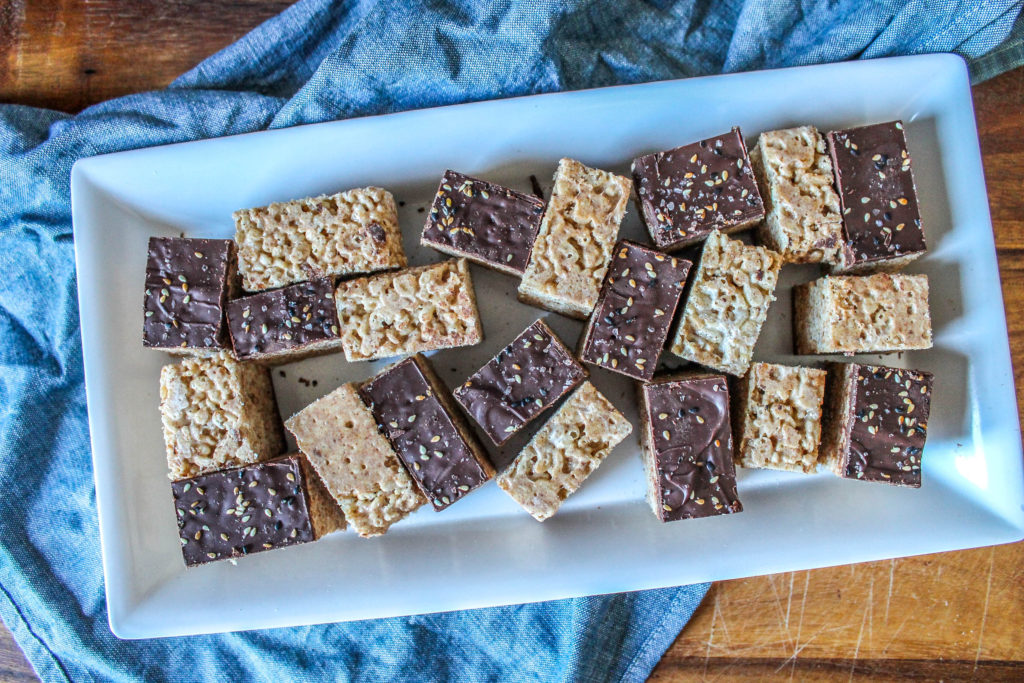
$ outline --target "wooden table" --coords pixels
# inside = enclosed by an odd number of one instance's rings
[[[701,607],[655,670],[651,680],[750,680],[777,677],[798,680],[884,680],[905,676],[935,679],[1024,680],[1024,543],[1006,546],[716,583]],[[163,87],[179,74],[289,4],[278,0],[91,0],[0,0],[0,100],[72,111],[115,96]],[[974,92],[1018,386],[1024,363],[1024,67],[980,85]],[[0,631],[0,681],[35,681],[35,676],[5,628]]]

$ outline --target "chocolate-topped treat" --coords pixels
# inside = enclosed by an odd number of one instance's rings
[[[360,396],[372,412],[380,430],[388,440],[425,496],[439,512],[494,476],[495,472],[483,449],[451,401],[449,393],[423,355],[417,354],[390,367],[360,387]]]
[[[641,438],[645,468],[648,476],[648,499],[656,515],[662,522],[732,513],[743,511],[738,498],[733,457],[733,441],[730,423],[728,384],[723,375],[692,374],[663,378],[651,383],[639,385],[642,427]]]
[[[490,361],[455,390],[454,397],[496,445],[502,444],[586,378],[587,372],[546,324],[538,319]]]
[[[894,121],[828,133],[827,137],[842,211],[844,241],[835,270],[845,272],[865,272],[871,270],[895,270],[902,267],[926,251],[915,185],[902,122]]]
[[[483,266],[520,277],[525,270],[542,218],[545,205],[541,199],[447,169],[440,184],[422,234],[421,243],[443,253],[466,258]]]
[[[219,471],[173,482],[172,488],[185,565],[191,566],[315,540],[304,475],[298,455],[293,455],[233,469]]]
[[[667,250],[674,250],[702,240],[715,229],[728,233],[751,227],[764,218],[765,209],[750,167],[748,153],[739,128],[735,126],[730,132],[677,148],[640,157],[633,161],[632,168],[637,201],[644,221],[656,247]]]
[[[273,290],[262,292],[231,301],[227,307],[227,318],[235,354],[239,360],[257,360],[273,364],[294,361],[314,354],[342,348],[339,323],[332,281],[326,277]]]
[[[580,356],[582,360],[640,380],[649,380],[653,375],[692,263],[686,260],[673,257],[634,242],[623,240],[616,245],[612,262],[604,281],[598,302],[581,339]]]
[[[234,243],[230,240],[151,237],[149,241],[145,288],[143,339],[144,346],[179,354],[190,353],[202,355],[213,354],[230,346],[224,319],[224,306],[237,289]]]
[[[823,462],[841,477],[912,487],[921,487],[922,451],[926,441],[933,375],[924,371],[851,363],[845,364],[831,364],[829,375],[829,391],[830,407],[823,430]]]

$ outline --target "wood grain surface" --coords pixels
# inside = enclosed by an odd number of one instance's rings
[[[804,681],[921,679],[926,680],[1024,680],[1024,542],[1013,545],[715,583],[701,607],[652,674],[653,681],[790,679]],[[0,101],[74,111],[109,98],[163,87],[183,72],[289,4],[280,0],[34,0],[0,0]],[[1020,407],[1024,350],[1024,74],[1024,67],[975,87],[974,95],[996,237]],[[0,681],[36,681],[35,676],[6,629],[0,628]]]

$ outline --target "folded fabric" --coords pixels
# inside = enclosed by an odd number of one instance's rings
[[[246,680],[644,680],[702,599],[707,585],[394,619],[148,641],[119,641],[107,626],[87,427],[70,216],[69,171],[75,159],[107,152],[318,121],[491,98],[769,67],[923,52],[956,51],[969,58],[977,80],[1024,62],[1019,2],[823,2],[781,6],[767,2],[503,2],[399,2],[304,0],[176,80],[168,89],[102,103],[75,116],[14,105],[0,105],[0,335],[0,476],[5,494],[0,501],[0,612],[42,679],[131,681]]]

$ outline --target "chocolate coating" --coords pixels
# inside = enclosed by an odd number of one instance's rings
[[[448,170],[443,177],[424,228],[422,239],[424,244],[437,247],[448,253],[457,253],[483,265],[520,275],[524,272],[540,225],[545,205],[543,200],[485,181]]]
[[[171,483],[185,564],[190,566],[310,541],[315,539],[310,516],[306,486],[298,456],[293,455],[234,469],[210,473]]]
[[[454,392],[455,398],[495,444],[502,444],[583,380],[587,375],[586,371],[542,320],[537,320]]]
[[[454,419],[438,396],[447,389],[435,383],[419,364],[428,362],[420,355],[402,361],[368,381],[360,389],[360,396],[370,409],[380,429],[389,441],[424,494],[436,510],[442,510],[488,480],[489,476],[456,426]]]
[[[738,497],[733,459],[733,443],[730,423],[728,386],[724,376],[714,376],[673,379],[645,385],[641,388],[646,432],[645,448],[652,449],[655,466],[655,499],[661,520],[668,521],[733,513],[743,511]]]
[[[171,349],[221,349],[229,346],[224,319],[224,307],[228,297],[233,274],[234,246],[232,240],[151,237],[149,241],[144,303],[143,344],[148,347]]]
[[[854,387],[855,397],[850,406],[848,450],[843,473],[844,477],[915,487],[921,486],[921,458],[926,439],[933,377],[929,372],[876,366],[858,365]]]
[[[765,210],[751,169],[746,147],[739,128],[733,128],[730,132],[677,148],[640,157],[633,161],[632,170],[637,198],[643,219],[654,242],[660,249],[674,249],[699,241],[716,228],[724,231],[750,225],[764,218]]]
[[[849,266],[868,261],[880,261],[926,251],[915,186],[902,123],[896,121],[829,133],[827,137],[843,214],[844,263]]]
[[[640,380],[648,380],[652,377],[667,336],[692,262],[670,256],[636,243],[624,240],[616,245],[612,262],[604,280],[598,302],[586,328],[581,356],[582,360]]]
[[[227,307],[227,319],[235,354],[242,361],[266,355],[298,350],[307,345],[340,337],[340,331],[333,286],[330,279],[322,278],[299,283],[276,290],[261,292],[231,301]]]

